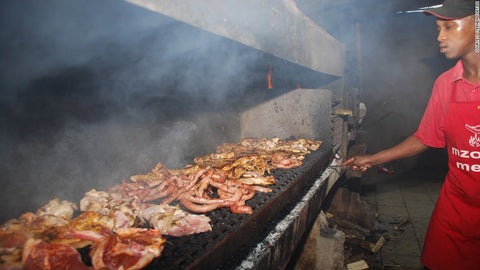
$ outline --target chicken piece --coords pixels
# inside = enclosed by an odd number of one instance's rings
[[[151,226],[160,231],[162,235],[166,235],[178,237],[205,232],[213,230],[212,229],[209,223],[211,219],[204,215],[200,215],[190,214],[182,210],[178,206],[162,205],[152,205],[150,206],[146,206],[141,212],[141,216],[150,223]]]
[[[76,249],[68,245],[47,243],[39,239],[30,238],[25,244],[24,249],[23,247],[22,261],[25,270],[36,270],[43,269],[47,270],[66,269],[72,269],[85,270],[92,269],[81,261],[81,256]]]
[[[289,169],[295,167],[301,166],[302,165],[302,161],[297,159],[291,158],[291,154],[285,151],[275,151],[272,157],[271,164],[276,168],[280,168]]]
[[[137,197],[123,198],[120,194],[104,192],[105,191],[97,191],[93,189],[86,193],[80,202],[80,211],[91,211],[114,218],[115,222],[114,229],[132,227],[135,223],[138,211],[140,210],[141,204]]]
[[[171,175],[169,171],[163,164],[159,162],[152,171],[148,173],[145,175],[135,175],[130,177],[130,179],[134,182],[142,181],[149,182],[156,182],[161,181],[166,179]]]
[[[22,258],[22,249],[28,239],[32,237],[30,233],[23,230],[0,230],[0,269],[23,269]]]
[[[39,216],[31,212],[27,212],[19,217],[18,219],[12,219],[8,221],[2,225],[1,229],[5,231],[17,231],[26,232],[33,237],[47,240],[53,238],[61,227],[67,225],[71,221],[62,217],[58,217],[53,215],[47,215]]]
[[[140,269],[146,266],[156,257],[160,256],[166,241],[161,235],[160,231],[152,229],[136,228],[128,228],[124,229],[118,229],[116,232],[102,238],[91,246],[90,255],[94,269],[122,269],[127,270]]]
[[[3,224],[0,229],[6,231],[16,231],[25,232],[36,238],[44,238],[53,233],[55,229],[66,225],[69,223],[74,211],[77,210],[77,206],[73,203],[66,201],[61,201],[57,199],[53,199],[47,204],[36,211],[36,213],[26,212],[16,219],[12,219]]]
[[[22,251],[28,239],[35,238],[47,241],[56,237],[62,226],[68,225],[69,219],[65,218],[70,216],[70,212],[69,207],[64,208],[62,207],[58,208],[54,207],[51,208],[45,207],[35,213],[29,212],[22,215],[17,219],[11,219],[2,225],[0,231],[0,269],[22,269]],[[63,211],[52,210],[55,209],[68,209]],[[61,215],[62,216],[57,216],[50,213]],[[61,204],[65,206],[69,204]]]
[[[98,232],[100,232],[102,228],[107,228],[111,230],[115,229],[115,219],[110,216],[100,214],[96,212],[90,211],[85,211],[75,218],[69,223],[67,227],[74,230],[92,230]]]
[[[218,168],[230,163],[234,161],[235,159],[235,154],[232,152],[228,152],[226,153],[215,153],[207,155],[202,157],[198,157],[194,158],[194,163],[201,167],[209,167]]]
[[[75,232],[84,231],[100,234],[104,230],[113,230],[115,227],[115,218],[108,216],[99,214],[98,212],[87,211],[82,213],[71,221],[67,226],[60,228],[56,237],[51,240],[52,243],[57,243],[66,244],[76,248],[82,248],[92,244],[93,242],[87,238],[83,237],[79,237]]]
[[[305,155],[311,152],[312,151],[310,150],[315,151],[319,149],[322,143],[322,141],[309,140],[305,139],[297,139],[299,140],[282,141],[277,144],[275,148],[276,151],[279,150],[285,151],[293,153],[297,153],[303,155]]]
[[[240,178],[244,174],[248,171],[249,172],[254,171],[260,175],[264,175],[267,170],[268,172],[268,164],[266,160],[256,155],[251,156],[247,156],[239,158],[232,163],[222,167],[221,170],[227,173],[227,178],[234,179]]]
[[[38,216],[49,215],[53,215],[58,217],[62,217],[67,219],[71,219],[75,210],[78,210],[78,206],[75,203],[64,200],[62,201],[56,198],[50,201],[50,202],[39,209],[38,209],[36,213]]]
[[[275,180],[274,176],[260,176],[258,177],[244,177],[237,179],[238,182],[250,185],[268,185],[275,184]]]
[[[23,230],[0,230],[0,254],[7,252],[16,248],[22,248],[25,243],[28,239],[32,237],[31,233],[28,232]]]
[[[0,269],[17,270],[23,270],[22,255],[22,248],[17,248],[9,252],[0,252]]]
[[[201,168],[197,165],[189,165],[182,169],[168,169],[169,173],[173,175],[181,175],[194,174]]]
[[[241,144],[250,148],[255,148],[259,150],[265,150],[270,151],[274,150],[280,141],[281,141],[280,138],[274,138],[270,140],[269,140],[265,138],[257,139],[259,138],[243,138],[245,139],[241,139]]]

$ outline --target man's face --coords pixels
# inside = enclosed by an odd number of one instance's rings
[[[437,23],[438,39],[440,48],[440,52],[445,54],[446,58],[453,59],[460,58],[469,53],[473,53],[475,44],[475,34],[474,15],[472,15],[461,19],[453,20],[449,20],[437,19],[436,25]]]

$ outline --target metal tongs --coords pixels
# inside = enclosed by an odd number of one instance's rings
[[[389,169],[388,169],[381,165],[376,165],[378,166],[375,166],[379,172],[385,173],[391,175],[395,174],[393,173],[395,172]],[[345,165],[341,165],[335,164],[336,165],[332,165],[328,166],[328,168],[332,168],[337,169],[335,168],[344,169],[350,169],[350,166]]]
[[[341,158],[338,153],[336,153],[332,161],[328,167],[327,165],[327,168],[338,169],[349,169],[351,170],[350,166],[346,165],[340,165],[343,163]]]
[[[349,168],[349,166],[343,165],[341,165],[342,161],[340,156],[336,152],[332,161],[328,167],[327,165],[327,168],[338,169],[342,169]]]
[[[346,169],[348,168],[349,169],[350,167],[346,165],[331,165],[327,167],[331,168],[335,168]]]

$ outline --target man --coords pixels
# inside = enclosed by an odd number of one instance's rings
[[[417,131],[401,143],[393,147],[371,155],[356,156],[343,163],[355,171],[364,171],[375,165],[418,154],[430,147],[442,148],[447,147],[449,159],[449,169],[427,231],[422,256],[422,264],[429,269],[480,269],[480,53],[475,51],[475,0],[446,0],[441,8],[424,11],[436,17],[440,52],[450,59],[460,58],[455,66],[438,77],[435,83],[427,108]]]

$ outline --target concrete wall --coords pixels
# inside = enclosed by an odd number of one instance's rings
[[[283,139],[287,139],[292,136],[298,138],[305,138],[317,140],[321,140],[328,145],[330,145],[331,139],[331,130],[330,126],[331,118],[331,91],[327,89],[297,89],[268,100],[253,107],[248,109],[241,113],[241,137],[264,137],[268,138],[275,137],[279,137]],[[255,95],[249,95],[245,99],[265,99],[265,96],[273,95],[270,90],[257,91]]]

